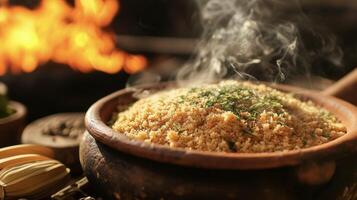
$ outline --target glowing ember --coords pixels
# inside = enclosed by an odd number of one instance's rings
[[[102,71],[108,73],[116,73],[122,69],[129,73],[134,73],[143,69],[146,64],[146,60],[143,56],[135,55],[130,55],[120,50],[116,49],[113,34],[103,31],[103,28],[109,25],[119,9],[119,5],[117,0],[75,0],[74,7],[70,6],[63,0],[42,0],[39,6],[33,10],[18,6],[9,6],[5,0],[0,0],[0,76],[9,71],[13,73],[30,72],[34,71],[38,65],[51,61],[69,65],[74,69],[83,72],[89,72],[95,70]]]

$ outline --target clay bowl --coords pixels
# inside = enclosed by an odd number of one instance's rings
[[[25,107],[25,106],[20,103],[14,101],[10,101],[10,107],[16,112],[11,115],[5,118],[1,118],[0,121],[0,147],[3,147],[12,145],[17,144],[19,143],[21,134],[23,129],[25,125],[25,119],[27,111]]]
[[[160,90],[171,87],[175,87],[175,83],[165,83],[145,87],[120,90],[96,102],[88,111],[85,119],[88,132],[81,143],[80,152],[81,163],[85,173],[95,187],[100,192],[108,198],[127,199],[195,199],[199,198],[212,199],[235,199],[239,197],[250,197],[254,199],[268,198],[279,199],[294,199],[302,195],[310,194],[305,188],[314,188],[329,181],[336,171],[336,160],[344,159],[348,155],[354,155],[357,151],[357,109],[352,105],[337,98],[319,93],[282,85],[273,85],[276,89],[292,92],[305,100],[309,99],[333,113],[340,119],[347,128],[347,134],[331,142],[304,149],[285,152],[263,153],[217,153],[197,151],[190,151],[137,141],[133,141],[111,129],[107,124],[118,105],[124,105],[134,102],[137,93],[144,90]],[[304,192],[299,192],[300,185]]]

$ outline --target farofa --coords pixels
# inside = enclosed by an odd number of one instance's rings
[[[182,148],[196,150],[218,152],[267,152],[284,151],[309,147],[333,140],[346,133],[346,128],[330,113],[324,109],[317,106],[311,101],[304,102],[296,98],[291,94],[284,93],[261,84],[257,85],[247,82],[226,81],[221,83],[192,88],[183,88],[161,92],[139,100],[126,110],[117,114],[117,118],[112,127],[120,134],[124,134],[131,139]]]

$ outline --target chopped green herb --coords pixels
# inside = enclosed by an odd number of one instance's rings
[[[322,136],[326,138],[330,138],[331,136],[330,137],[330,133],[326,132],[323,132]]]
[[[307,145],[307,141],[306,138],[303,138],[302,143],[303,141],[303,146],[306,146]]]
[[[273,111],[279,113],[284,113],[283,107],[281,101],[277,97],[267,94],[263,95],[259,95],[255,93],[253,89],[243,85],[239,84],[233,84],[231,85],[224,85],[218,88],[218,90],[212,90],[209,88],[192,88],[184,99],[191,101],[192,104],[198,105],[200,100],[198,99],[204,99],[203,107],[211,107],[216,106],[226,111],[229,111],[233,113],[238,117],[241,118],[241,113],[245,112],[250,113],[244,118],[248,120],[255,120],[262,112],[267,111]]]

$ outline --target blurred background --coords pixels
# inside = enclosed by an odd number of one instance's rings
[[[185,63],[194,57],[196,45],[199,41],[203,30],[200,20],[200,10],[195,0],[95,0],[91,1],[79,0],[64,1],[60,0],[0,0],[0,82],[7,84],[9,97],[26,105],[29,112],[28,117],[29,121],[51,114],[61,112],[83,112],[94,102],[100,98],[129,84],[138,84],[137,80],[149,82],[172,80],[176,71]],[[312,23],[336,35],[338,43],[344,52],[343,63],[342,67],[332,67],[322,62],[314,65],[311,70],[314,78],[327,85],[332,83],[357,67],[357,2],[353,0],[303,0],[302,5],[303,10]],[[286,10],[286,15],[295,15],[291,10]],[[312,81],[310,87],[316,87]],[[148,78],[137,79],[143,76]],[[313,41],[304,41],[308,43]]]

